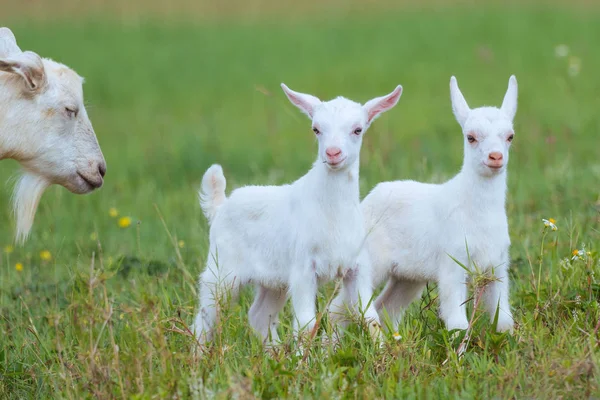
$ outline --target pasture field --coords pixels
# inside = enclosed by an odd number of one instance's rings
[[[10,183],[18,168],[14,161],[2,161],[0,178],[0,218],[0,398],[371,398],[598,398],[600,394],[600,160],[600,11],[592,2],[500,5],[462,2],[416,7],[390,2],[354,2],[346,8],[338,1],[323,14],[312,10],[318,2],[309,0],[265,14],[239,2],[236,13],[190,11],[185,18],[161,17],[160,10],[141,16],[61,9],[65,1],[57,2],[57,16],[34,0],[29,17],[26,3],[0,6],[21,47],[64,62],[86,77],[85,94],[89,113],[108,164],[105,187],[89,196],[76,196],[54,186],[43,197],[30,240],[22,247],[12,245],[13,221],[10,212]],[[410,308],[397,335],[388,334],[383,347],[377,348],[358,327],[351,328],[337,351],[325,344],[312,346],[299,355],[291,337],[291,313],[286,306],[282,327],[283,345],[265,350],[246,322],[253,291],[245,289],[239,302],[223,310],[222,324],[213,343],[200,358],[192,356],[193,339],[188,335],[196,305],[196,280],[205,263],[209,232],[195,195],[203,173],[214,161],[223,165],[229,189],[246,184],[283,184],[306,173],[317,152],[309,121],[287,101],[278,83],[328,99],[340,94],[360,102],[389,92],[399,83],[405,88],[399,104],[376,121],[365,137],[361,159],[361,195],[381,181],[407,178],[440,183],[457,173],[462,163],[462,136],[449,102],[449,77],[455,74],[469,105],[500,105],[511,73],[519,80],[519,103],[509,169],[507,206],[512,244],[511,301],[517,326],[513,335],[493,333],[488,318],[478,312],[465,354],[456,354],[465,333],[447,333],[438,317],[435,284]],[[331,298],[333,284],[320,291],[319,309]],[[542,219],[555,218],[558,231],[545,228]],[[555,54],[558,45],[568,45],[568,55]]]

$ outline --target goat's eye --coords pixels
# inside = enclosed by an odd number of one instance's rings
[[[78,112],[77,108],[65,107],[65,111],[67,115],[69,118],[73,118],[77,116]]]
[[[507,139],[508,142],[512,142],[514,138],[514,134],[511,134]]]
[[[467,135],[467,139],[469,143],[473,143],[477,141],[476,140],[474,136],[472,135]]]
[[[319,129],[315,128],[312,129],[315,134],[317,135],[321,134],[320,133]]]
[[[358,135],[360,135],[362,132],[362,128],[356,128],[353,132],[353,134]]]

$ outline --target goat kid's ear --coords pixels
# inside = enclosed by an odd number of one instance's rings
[[[518,86],[516,78],[513,74],[509,80],[508,88],[506,93],[502,104],[501,109],[511,120],[513,120],[517,110],[517,106]]]
[[[9,28],[3,27],[0,30],[0,57],[6,57],[15,54],[21,53],[21,49],[18,47],[15,36]]]
[[[291,90],[282,82],[281,86],[284,92],[288,98],[291,102],[293,104],[312,119],[314,114],[315,109],[320,103],[321,105],[321,100],[316,97],[309,94],[305,94]]]
[[[17,74],[22,77],[27,87],[31,91],[38,91],[42,90],[46,83],[46,75],[42,60],[37,54],[29,51],[25,51],[5,58],[0,58],[0,71]]]
[[[384,96],[375,98],[370,100],[363,105],[368,117],[367,121],[368,125],[382,113],[394,107],[398,102],[401,96],[403,88],[399,84],[392,92]]]
[[[453,112],[457,121],[462,127],[467,120],[470,109],[465,99],[458,86],[456,78],[452,75],[450,82],[450,88],[451,100]]]

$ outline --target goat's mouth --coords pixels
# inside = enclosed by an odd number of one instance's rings
[[[345,162],[347,158],[347,157],[342,158],[342,159],[334,161],[335,162],[329,161],[325,161],[325,162],[329,168],[334,170],[337,169],[341,168]]]
[[[76,175],[76,183],[73,187],[67,186],[68,189],[75,193],[80,193],[82,194],[87,193],[99,188],[103,185],[103,178],[98,175],[97,177],[91,178],[85,175],[78,171]]]
[[[504,164],[490,164],[484,163],[485,166],[494,171],[499,171],[503,169],[504,168]]]

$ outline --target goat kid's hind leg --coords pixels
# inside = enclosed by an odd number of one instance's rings
[[[249,322],[253,329],[261,335],[263,342],[273,344],[279,342],[277,330],[279,320],[278,316],[285,304],[287,299],[287,293],[285,289],[272,289],[257,284],[256,289],[255,299],[248,313],[249,318]]]
[[[237,282],[236,277],[229,275],[221,279],[217,273],[216,267],[212,263],[208,263],[206,270],[201,274],[199,284],[199,310],[194,322],[193,330],[199,343],[203,344],[212,340],[215,323],[218,323],[219,306],[225,301],[233,301],[239,297],[240,282]]]
[[[332,329],[332,340],[334,344],[338,344],[341,338],[341,330],[345,330],[349,324],[348,312],[349,312],[346,300],[346,294],[342,286],[342,289],[332,301],[327,311],[328,319]]]
[[[398,330],[403,314],[406,309],[415,299],[419,298],[425,286],[425,283],[399,279],[395,277],[390,277],[384,289],[375,301],[375,307],[379,315],[380,319],[384,324],[386,318],[390,319],[392,330]]]
[[[359,255],[357,262],[355,267],[347,271],[343,279],[342,291],[341,295],[345,306],[353,312],[364,317],[369,327],[369,332],[374,339],[381,340],[381,335],[380,320],[374,305],[372,285],[371,266],[370,259],[365,249]]]
[[[497,331],[500,332],[508,331],[512,332],[514,326],[514,322],[510,308],[509,299],[509,280],[507,268],[508,263],[495,268],[494,273],[496,280],[489,283],[485,289],[484,300],[486,308],[491,320],[493,321],[496,314],[496,311],[499,306],[498,317]]]

